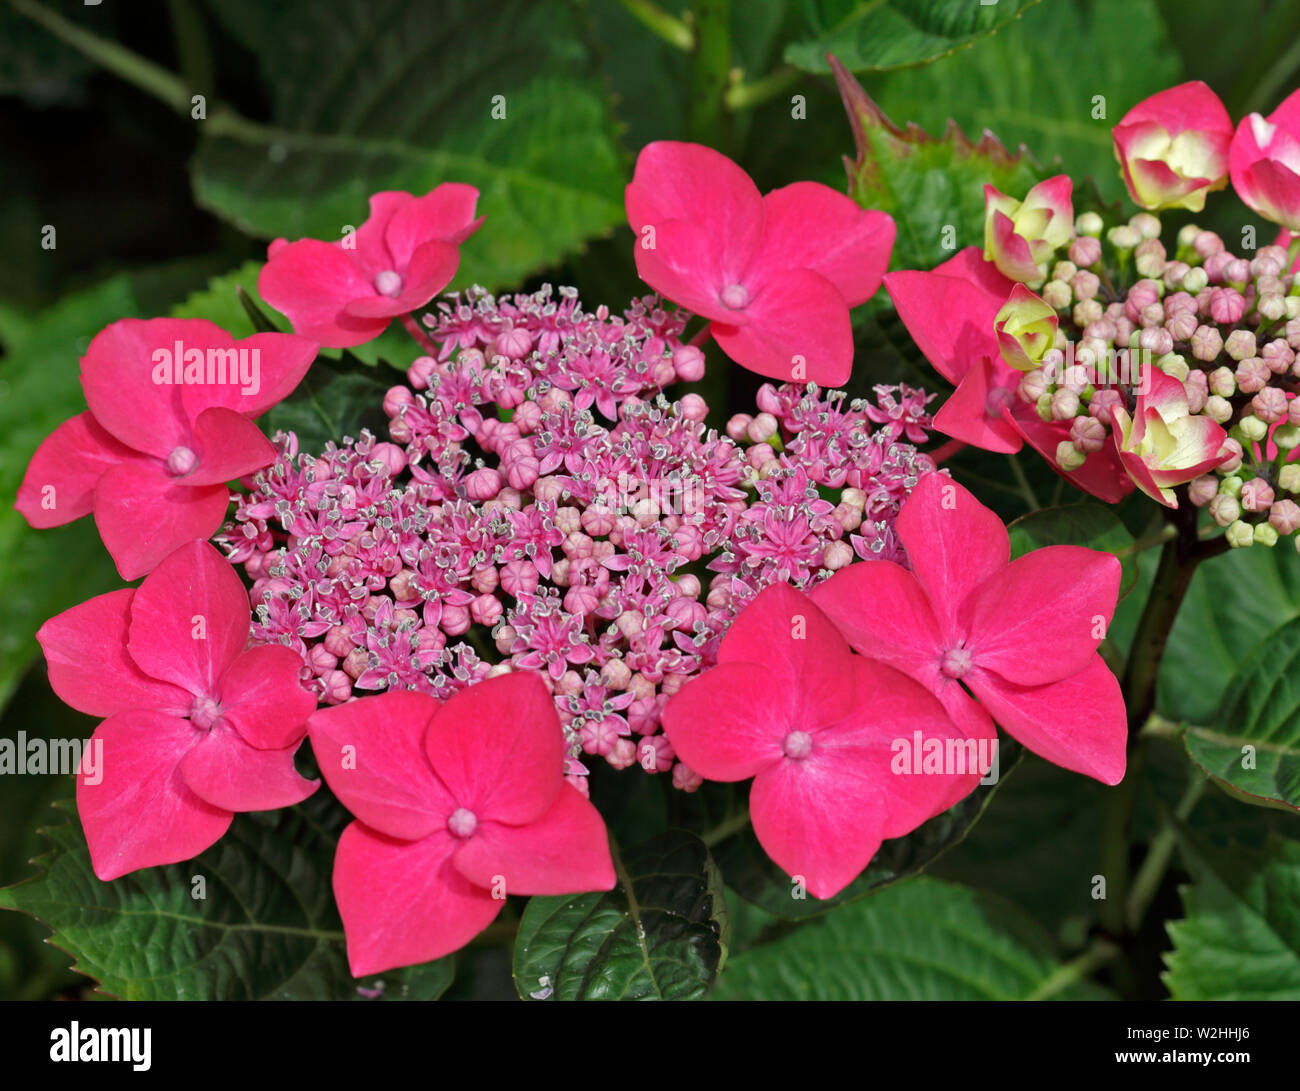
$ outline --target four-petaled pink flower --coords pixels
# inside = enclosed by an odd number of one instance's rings
[[[1240,122],[1232,139],[1229,153],[1230,173],[1234,190],[1247,205],[1261,216],[1292,231],[1300,231],[1300,89],[1287,97],[1267,119],[1253,112]]]
[[[829,899],[864,870],[884,839],[903,836],[970,793],[983,771],[973,759],[963,772],[894,773],[890,764],[899,742],[909,746],[918,730],[925,740],[959,740],[965,750],[978,749],[978,740],[996,738],[989,720],[976,714],[967,733],[957,727],[938,701],[921,686],[885,664],[854,655],[840,633],[813,600],[782,582],[766,587],[737,617],[720,644],[717,665],[689,682],[667,702],[663,714],[664,729],[680,760],[707,780],[738,781],[754,777],[748,804],[755,834],[770,858],[791,876],[800,876],[813,896]],[[872,568],[887,562],[873,561],[851,567]]]
[[[1173,487],[1210,472],[1233,456],[1224,446],[1228,434],[1217,422],[1203,415],[1191,415],[1184,384],[1153,366],[1147,369],[1149,388],[1138,395],[1132,419],[1120,406],[1112,410],[1114,443],[1123,466],[1137,486],[1151,498],[1168,507],[1178,507]]]
[[[995,264],[998,270],[1012,280],[1031,284],[1046,279],[1047,263],[1055,251],[1070,240],[1073,228],[1072,182],[1067,175],[1059,175],[1032,186],[1022,202],[1003,194],[990,184],[985,185],[986,220],[984,257]]]
[[[278,453],[252,420],[293,392],[317,353],[317,342],[291,334],[265,333],[238,340],[208,321],[196,319],[121,320],[108,326],[93,339],[82,362],[81,380],[89,410],[63,423],[36,449],[14,505],[36,529],[61,525],[93,512],[98,530],[123,579],[141,578],[184,542],[213,535],[223,523],[229,501],[228,482],[271,464]]]
[[[958,723],[966,723],[978,700],[1007,732],[1045,760],[1116,785],[1124,776],[1127,736],[1125,707],[1119,684],[1097,651],[1116,606],[1121,567],[1115,556],[1075,546],[1049,546],[1010,562],[1009,536],[1000,519],[944,474],[924,476],[903,505],[896,527],[913,570],[882,560],[852,564],[815,589],[812,597],[859,652],[895,666],[934,691]]]
[[[262,646],[245,650],[250,634],[249,598],[236,572],[209,543],[195,541],[169,555],[139,587],[98,596],[47,621],[37,634],[47,660],[51,687],[67,704],[87,714],[106,717],[93,734],[90,748],[101,748],[94,770],[85,761],[78,777],[77,805],[96,875],[105,882],[137,869],[188,860],[214,844],[227,830],[235,812],[268,810],[300,803],[319,786],[296,773],[293,757],[317,701],[298,683],[303,660],[288,647]]]
[[[1160,92],[1135,105],[1112,130],[1114,149],[1128,192],[1137,204],[1152,211],[1174,208],[1202,211],[1207,193],[1224,188],[1227,183],[1230,144],[1233,136],[1232,122],[1222,102],[1203,81],[1190,81]]]
[[[507,895],[547,895],[611,889],[616,883],[602,817],[581,793],[564,781],[565,743],[554,702],[536,674],[514,672],[475,683],[440,705],[432,696],[400,690],[316,712],[308,723],[312,745],[326,782],[357,819],[342,832],[335,860],[333,886],[346,934],[349,962],[355,977],[435,959],[460,948],[495,919]]]
[[[742,366],[768,377],[839,387],[850,377],[853,350],[849,308],[865,302],[877,291],[891,254],[896,228],[890,215],[863,210],[848,197],[816,182],[798,182],[761,196],[750,177],[734,162],[712,149],[694,144],[665,141],[648,144],[641,152],[625,196],[628,219],[636,235],[635,260],[640,278],[668,299],[710,320],[712,336],[725,353]]]
[[[327,347],[350,347],[370,341],[383,332],[393,318],[424,306],[451,281],[460,263],[458,248],[484,221],[475,217],[478,189],[461,183],[443,183],[422,198],[398,191],[379,192],[370,197],[370,217],[354,232],[335,242],[307,238],[291,243],[279,238],[272,243],[257,286],[261,297],[289,318],[296,332],[314,338]]]
[[[1109,447],[1090,456],[1081,468],[1067,472],[1056,462],[1057,445],[1071,437],[1067,421],[1045,421],[1016,392],[1023,375],[1003,360],[996,328],[997,315],[1015,286],[973,247],[967,247],[931,271],[900,271],[887,274],[883,280],[902,320],[919,348],[936,370],[957,387],[935,416],[933,426],[947,435],[977,447],[1000,453],[1016,453],[1026,440],[1045,457],[1054,470],[1078,488],[1113,504],[1132,491],[1134,485]]]

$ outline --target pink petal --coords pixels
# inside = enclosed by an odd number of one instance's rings
[[[994,211],[988,222],[988,250],[999,271],[1021,283],[1039,279],[1040,274],[1033,258],[1028,240],[1016,233],[1012,219],[1000,211]]]
[[[159,319],[122,319],[106,327],[92,340],[82,363],[81,381],[89,409],[98,424],[127,446],[162,459],[188,439],[186,420],[181,408],[181,386],[154,383],[155,351],[163,350],[172,354],[178,341],[186,350],[225,346],[231,337],[212,323],[201,319]]]
[[[983,449],[1003,453],[1014,453],[1022,447],[1022,440],[1014,427],[1003,418],[1002,410],[1007,396],[1015,398],[1014,392],[995,383],[996,370],[1006,365],[997,365],[988,357],[981,357],[972,365],[958,384],[956,391],[947,399],[934,418],[934,428],[953,438]]]
[[[633,252],[638,276],[647,284],[666,298],[703,317],[734,324],[746,324],[749,320],[743,311],[734,311],[724,305],[719,298],[722,290],[735,281],[727,281],[717,267],[717,247],[713,238],[699,224],[678,220],[664,220],[655,225],[654,246],[647,249],[639,239]]]
[[[765,587],[737,616],[719,645],[718,662],[760,664],[778,684],[785,686],[791,695],[784,704],[800,722],[787,725],[786,731],[802,725],[806,731],[841,719],[855,700],[850,674],[851,653],[843,635],[810,597],[782,582]]]
[[[344,829],[336,853],[333,874],[333,888],[346,935],[350,970],[357,977],[433,960],[460,949],[494,920],[505,902],[465,879],[452,864],[454,840],[445,830],[418,841],[398,841],[372,831],[358,821]]]
[[[465,839],[453,857],[456,868],[473,884],[510,895],[553,895],[612,889],[616,883],[605,824],[594,806],[569,784],[564,784],[553,805],[540,819],[518,827],[490,821],[480,823],[473,835]]]
[[[199,413],[194,426],[194,448],[199,461],[192,472],[176,479],[178,483],[191,487],[220,485],[250,474],[273,463],[278,451],[251,420],[228,408],[208,408]]]
[[[356,229],[352,249],[342,250],[343,240],[329,244],[344,253],[354,265],[360,275],[373,290],[373,280],[383,270],[402,272],[396,256],[390,251],[386,238],[388,226],[399,211],[416,200],[411,194],[403,191],[379,191],[368,198],[369,214],[363,225]]]
[[[1069,438],[1069,425],[1061,421],[1046,422],[1039,418],[1033,407],[1017,401],[1013,406],[1013,411],[1005,414],[1004,419],[1021,437],[1043,456],[1053,471],[1082,491],[1107,503],[1117,503],[1133,491],[1133,483],[1120,464],[1115,452],[1110,445],[1104,446],[1101,451],[1090,453],[1081,469],[1066,472],[1060,467],[1055,456],[1057,446],[1061,441]]]
[[[305,736],[307,721],[317,707],[316,699],[299,682],[304,663],[298,653],[287,647],[265,645],[252,648],[239,655],[220,679],[218,696],[224,716],[249,745],[261,749],[278,749],[294,746]]]
[[[860,561],[838,571],[828,580],[816,585],[810,596],[835,625],[855,650],[868,657],[888,664],[915,676],[936,670],[944,650],[936,619],[925,592],[913,574],[890,560]]]
[[[222,525],[229,503],[229,490],[223,485],[189,487],[168,476],[157,462],[123,463],[104,472],[96,486],[94,518],[98,531],[123,580],[134,580],[152,571],[166,557],[187,542],[211,537]]]
[[[958,611],[966,597],[1010,562],[1009,535],[999,518],[963,487],[944,474],[926,474],[903,503],[896,527],[915,575],[926,592],[945,640],[957,634]]]
[[[1008,733],[1041,757],[1071,771],[1082,773],[1110,785],[1118,784],[1125,774],[1127,736],[1126,711],[1119,683],[1096,652],[1086,668],[1075,675],[1041,686],[1021,686],[979,669],[962,679]]]
[[[429,765],[422,748],[428,724],[440,706],[433,697],[411,691],[393,691],[314,712],[308,722],[308,731],[317,762],[331,790],[349,811],[378,832],[413,841],[445,828],[446,817],[455,810],[457,805]]]
[[[1152,122],[1161,126],[1172,136],[1189,129],[1206,133],[1231,135],[1232,125],[1228,112],[1216,94],[1203,81],[1189,81],[1156,93],[1139,103],[1126,113],[1117,127],[1144,122]]]
[[[739,283],[760,243],[764,219],[763,200],[751,179],[737,164],[713,149],[697,144],[661,141],[646,145],[638,156],[633,180],[626,190],[626,209],[630,225],[638,237],[637,250],[641,250],[642,227],[653,224],[657,232],[669,220],[687,221],[701,227],[714,248],[713,263],[724,284]]]
[[[397,297],[375,294],[350,301],[344,309],[348,315],[360,318],[391,317],[411,312],[425,305],[453,279],[459,264],[459,252],[455,246],[443,241],[432,240],[421,245],[415,252],[403,280],[402,290]]]
[[[294,747],[274,750],[252,748],[230,727],[219,722],[182,757],[180,769],[185,783],[199,797],[214,806],[235,812],[272,810],[297,804],[312,795],[319,785],[319,780],[308,780],[299,775],[294,766]]]
[[[226,373],[228,381],[185,385],[182,392],[182,402],[189,421],[198,423],[205,409],[225,408],[249,418],[258,417],[294,391],[316,357],[319,345],[309,337],[270,332],[239,339],[227,338],[226,349],[239,353],[244,361],[243,372],[227,358]]]
[[[762,280],[758,266],[776,271],[803,267],[818,273],[834,284],[850,307],[859,305],[874,295],[888,266],[897,227],[887,213],[863,210],[851,198],[817,182],[798,182],[768,193],[763,199],[765,217],[762,243],[746,282]]]
[[[64,422],[41,443],[32,458],[18,491],[15,506],[33,528],[43,529],[67,523],[91,513],[96,485],[104,471],[121,463],[141,459],[135,451],[119,442],[97,424],[90,412],[84,412]]]
[[[93,598],[46,621],[36,634],[46,657],[51,687],[63,701],[79,711],[102,718],[129,709],[149,709],[177,715],[187,714],[194,700],[187,691],[145,675],[126,652],[133,589],[124,589]]]
[[[491,678],[460,691],[443,704],[429,725],[424,746],[431,765],[461,807],[472,811],[480,822],[487,820],[519,825],[537,820],[552,806],[563,783],[565,743],[554,702],[539,678],[531,672],[519,671]]]
[[[129,652],[139,667],[151,676],[179,685],[196,695],[215,696],[218,681],[247,645],[250,633],[249,597],[232,565],[209,543],[192,540],[167,557],[137,590],[131,609]]]
[[[312,339],[327,347],[349,347],[370,341],[388,326],[388,319],[362,318],[348,315],[343,309],[351,300],[374,296],[374,285],[362,276],[347,254],[338,247],[313,239],[304,239],[283,247],[268,262],[259,276],[258,291],[264,300],[287,316],[298,334]]]
[[[456,246],[465,241],[483,220],[474,218],[479,192],[475,187],[461,183],[443,183],[424,196],[410,200],[396,209],[384,229],[384,238],[397,270],[405,270],[417,248],[430,241],[439,240]]]
[[[1121,575],[1120,560],[1111,554],[1074,546],[1063,545],[1045,547],[1024,555],[990,578],[968,599],[963,613],[975,664],[1020,685],[1041,685],[1075,674],[1090,663],[1115,611]]]
[[[977,247],[968,247],[931,272],[903,271],[886,274],[883,281],[903,323],[926,358],[950,382],[958,384],[972,363],[982,358],[999,359],[999,352],[994,330],[994,318],[1012,289],[1012,282],[1001,274],[991,262],[984,261]]]
[[[889,776],[888,749],[872,758],[871,753],[839,754],[815,749],[808,758],[798,761],[787,758],[759,772],[748,798],[754,832],[768,856],[791,877],[801,877],[808,892],[818,898],[831,898],[861,873],[879,848],[890,809],[884,788]]]
[[[783,755],[782,745],[800,691],[783,679],[766,671],[760,663],[723,662],[693,678],[669,699],[662,711],[663,728],[678,756],[687,766],[714,782],[746,780]]]
[[[230,825],[232,813],[204,802],[185,785],[178,767],[185,753],[195,744],[197,733],[190,721],[155,711],[131,710],[106,719],[95,732],[91,743],[103,745],[97,772],[102,779],[92,786],[85,775],[78,775],[77,806],[96,876],[106,882],[137,869],[184,861],[198,855],[220,839]]]
[[[852,369],[853,345],[848,306],[833,284],[817,273],[804,269],[790,269],[765,276],[761,290],[742,311],[748,323],[742,326],[714,324],[713,335],[720,348],[737,363],[759,374],[782,381],[813,382],[830,388],[846,384]]]

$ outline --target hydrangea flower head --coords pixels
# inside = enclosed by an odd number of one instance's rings
[[[1021,201],[1003,194],[990,184],[984,186],[986,211],[984,257],[995,264],[998,270],[1009,279],[1025,283],[1036,283],[1046,278],[1046,265],[1055,251],[1069,241],[1073,223],[1072,183],[1067,175],[1059,175],[1034,185]]]
[[[442,704],[425,694],[402,692],[361,699],[313,714],[309,727],[313,747],[328,785],[356,818],[342,833],[335,858],[333,884],[347,938],[349,961],[354,977],[431,960],[460,948],[493,921],[510,895],[547,895],[611,889],[616,884],[604,823],[594,807],[563,779],[565,739],[550,696],[536,675],[513,671],[472,686]]]
[[[866,301],[877,291],[889,260],[895,234],[894,220],[883,212],[864,211],[850,198],[818,183],[799,182],[761,196],[746,172],[722,154],[701,145],[663,141],[643,147],[625,197],[628,220],[637,237],[635,257],[640,278],[668,299],[710,320],[713,338],[727,355],[748,369],[778,380],[840,386],[849,378],[853,348],[848,309]]]
[[[93,512],[97,528],[123,579],[138,579],[187,540],[210,537],[222,524],[229,502],[228,482],[272,463],[276,451],[252,420],[294,391],[316,354],[317,343],[302,337],[268,332],[237,340],[208,321],[197,319],[123,319],[108,326],[93,339],[82,362],[82,384],[89,410],[63,423],[42,443],[31,460],[14,505],[34,528],[58,526]]]
[[[901,776],[890,771],[896,740],[910,740],[915,732],[942,742],[967,739],[930,692],[892,667],[853,654],[843,636],[811,598],[780,582],[761,591],[737,617],[721,642],[717,665],[691,681],[670,699],[664,711],[665,733],[684,761],[708,780],[737,781],[753,778],[749,803],[754,832],[771,859],[790,875],[804,878],[807,890],[819,899],[834,896],[864,869],[885,839],[904,835],[973,791],[982,771]],[[979,737],[992,738],[992,728],[985,719]],[[851,568],[873,568],[885,562],[864,562]]]
[[[318,787],[295,772],[293,757],[317,701],[298,683],[303,662],[289,647],[247,648],[250,618],[248,596],[235,571],[209,543],[194,541],[167,557],[137,589],[124,589],[94,598],[47,621],[37,634],[46,657],[52,689],[65,703],[87,714],[106,717],[91,739],[103,747],[100,776],[78,776],[77,805],[96,876],[106,881],[138,869],[190,859],[217,841],[228,829],[234,812],[276,809],[303,801]]]
[[[1119,684],[1096,651],[1116,606],[1121,564],[1113,555],[1073,546],[1047,546],[1011,562],[1008,534],[1000,519],[960,485],[940,473],[925,476],[902,507],[898,527],[912,570],[890,562],[852,565],[816,588],[811,596],[858,652],[896,667],[934,692],[958,724],[968,724],[978,701],[1009,734],[1047,760],[1111,785],[1124,776],[1127,732],[1125,708]]]

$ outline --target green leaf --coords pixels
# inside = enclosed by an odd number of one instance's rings
[[[999,781],[989,785],[981,785],[957,804],[904,837],[885,841],[862,874],[834,897],[823,900],[812,898],[769,858],[750,829],[715,845],[713,853],[730,887],[747,900],[778,917],[796,921],[826,913],[834,907],[859,900],[924,869],[965,837],[987,806],[994,793],[1017,763],[1023,751],[1017,743],[1003,740],[999,748]]]
[[[1224,694],[1213,727],[1191,726],[1183,736],[1188,755],[1225,790],[1248,802],[1295,811],[1300,810],[1300,618],[1290,620],[1264,639],[1236,673]]]
[[[388,419],[382,411],[383,396],[392,385],[391,373],[374,371],[357,365],[318,359],[291,396],[268,411],[258,422],[269,436],[280,430],[295,432],[302,450],[318,453],[331,441],[338,443],[346,436],[357,437],[364,427],[381,438],[387,435]]]
[[[1300,614],[1300,556],[1284,542],[1276,548],[1253,547],[1231,551],[1199,565],[1171,633],[1159,679],[1157,709],[1167,719],[1231,731],[1235,726],[1216,715],[1228,684],[1265,635]]]
[[[1184,834],[1179,846],[1195,882],[1180,889],[1187,918],[1167,925],[1175,949],[1164,956],[1167,969],[1162,979],[1175,1000],[1300,1000],[1300,843],[1271,834],[1259,848],[1234,845],[1228,849],[1212,849]]]
[[[940,139],[933,138],[912,123],[904,129],[895,125],[849,73],[837,64],[834,68],[841,95],[850,118],[856,147],[856,161],[846,163],[849,175],[849,195],[863,207],[885,211],[893,217],[898,227],[892,263],[894,268],[930,268],[951,257],[960,247],[983,242],[984,184],[992,183],[1005,192],[1022,195],[1043,176],[1023,147],[1012,153],[988,131],[974,143],[951,121]]]
[[[80,292],[70,294],[54,306],[35,315],[0,305],[0,473],[0,597],[4,598],[6,623],[0,627],[0,706],[7,700],[37,649],[34,632],[51,616],[121,583],[89,517],[52,530],[33,530],[12,506],[32,455],[41,442],[63,421],[85,410],[78,363],[92,336],[113,320],[140,315],[128,276],[120,275]]]
[[[72,801],[58,805],[71,819],[43,830],[52,848],[35,861],[41,871],[32,879],[0,890],[0,906],[34,915],[54,932],[50,942],[73,956],[76,971],[96,979],[104,992],[125,999],[361,999],[379,989],[385,998],[434,999],[451,984],[451,958],[365,979],[352,979],[330,883],[331,861],[338,834],[349,817],[325,789],[293,809],[237,815],[227,835],[195,860],[136,872],[108,883],[96,879]],[[205,898],[194,897],[202,876]]]
[[[1059,965],[1047,937],[1032,921],[1009,904],[986,894],[929,878],[917,876],[859,904],[843,906],[777,940],[735,955],[710,997],[719,1000],[1026,1000],[1042,993],[1066,999],[1099,998],[1100,989],[1052,980]]]
[[[1115,554],[1120,558],[1122,567],[1120,598],[1126,596],[1137,582],[1137,566],[1133,549],[1135,542],[1131,534],[1111,509],[1096,503],[1085,502],[1042,509],[1015,520],[1008,528],[1013,559],[1039,548],[1056,545],[1073,545]]]
[[[457,284],[511,285],[557,261],[623,220],[622,189],[626,180],[605,93],[578,34],[571,5],[517,0],[447,0],[435,10],[398,0],[343,0],[325,6],[313,0],[286,0],[271,6],[256,0],[226,0],[213,10],[230,32],[255,55],[272,102],[273,127],[230,135],[202,135],[192,174],[197,202],[255,236],[336,238],[365,219],[369,194],[389,188],[423,194],[446,180],[478,186],[485,225],[463,247]]]
[[[922,69],[888,73],[872,80],[867,87],[890,116],[907,119],[935,132],[952,119],[968,132],[992,131],[1010,147],[1025,142],[1051,173],[1068,173],[1078,186],[1092,174],[1105,201],[1118,200],[1126,194],[1114,156],[1111,131],[1126,111],[1148,96],[1178,82],[1182,70],[1176,53],[1168,44],[1166,27],[1154,0],[1053,0],[1037,5],[972,48]],[[1025,187],[1007,188],[1002,191],[1022,198]],[[959,245],[983,241],[978,237],[961,235]]]
[[[826,53],[833,53],[850,72],[877,71],[925,64],[958,50],[1016,18],[1040,0],[1000,0],[992,5],[970,0],[805,0],[803,5],[809,37],[786,45],[785,61],[809,72],[826,73]]]
[[[614,859],[620,882],[612,892],[530,898],[519,927],[514,954],[514,977],[519,996],[571,1000],[697,999],[705,993],[725,957],[729,928],[723,884],[703,842],[686,831],[672,830]]]

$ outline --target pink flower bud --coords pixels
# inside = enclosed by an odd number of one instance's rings
[[[708,405],[700,395],[695,393],[688,393],[681,398],[679,403],[680,411],[686,419],[694,421],[703,421],[707,417]]]
[[[1256,357],[1252,357],[1241,360],[1234,373],[1238,389],[1246,394],[1253,394],[1263,389],[1269,380],[1271,373],[1265,362]]]
[[[1082,269],[1095,265],[1101,260],[1102,250],[1100,239],[1086,235],[1075,238],[1068,249],[1069,259]]]
[[[322,676],[332,672],[337,668],[338,658],[332,654],[320,643],[312,646],[307,651],[306,662],[314,675]]]
[[[758,443],[767,441],[777,433],[778,423],[775,417],[768,413],[760,413],[752,419],[746,429],[746,436],[751,442]]]
[[[670,769],[675,758],[675,752],[666,736],[661,734],[642,738],[637,749],[637,760],[647,772],[660,773]]]
[[[1241,466],[1244,455],[1240,442],[1228,436],[1222,443],[1218,454],[1227,454],[1227,459],[1215,469],[1221,473],[1231,473]]]
[[[679,761],[673,766],[672,775],[673,787],[688,793],[696,791],[703,783],[703,777]]]
[[[492,626],[499,620],[503,612],[503,607],[500,601],[492,594],[483,594],[476,597],[470,605],[469,612],[473,621],[483,626]]]
[[[1208,506],[1210,515],[1219,526],[1226,527],[1235,522],[1240,516],[1240,506],[1236,498],[1226,493],[1218,493],[1210,502]]]
[[[483,467],[472,472],[465,480],[466,495],[470,499],[476,501],[483,501],[495,497],[502,485],[501,475],[497,470],[487,467]]]
[[[1101,450],[1106,441],[1107,431],[1105,425],[1095,417],[1089,416],[1078,416],[1073,419],[1070,426],[1070,439],[1079,450],[1086,453],[1091,453]]]
[[[1275,502],[1271,505],[1269,515],[1269,523],[1279,535],[1286,536],[1293,534],[1300,528],[1300,506],[1288,499]]]
[[[414,396],[409,388],[405,386],[393,386],[386,393],[383,400],[383,412],[390,418],[397,418],[403,406],[414,403]]]
[[[740,413],[733,416],[727,421],[726,428],[727,435],[734,441],[738,443],[743,441],[746,437],[747,430],[753,418],[750,414]]]
[[[339,658],[347,656],[352,650],[354,646],[347,629],[342,626],[334,626],[327,630],[322,645],[329,654]]]
[[[1218,493],[1219,483],[1215,476],[1206,474],[1194,479],[1189,484],[1189,498],[1195,507],[1203,507],[1210,503]]]
[[[1287,418],[1289,406],[1288,399],[1282,389],[1268,385],[1258,392],[1251,401],[1251,411],[1262,420],[1269,424],[1279,423]]]
[[[352,695],[352,678],[342,670],[334,670],[321,677],[323,701],[329,704],[340,704],[348,700]]]
[[[687,345],[682,345],[673,350],[672,363],[678,378],[684,382],[695,382],[700,380],[703,376],[705,368],[705,355],[698,347]]]
[[[504,591],[517,599],[535,592],[540,578],[536,567],[531,560],[516,559],[507,562],[501,571],[501,586]]]
[[[506,479],[511,488],[519,490],[525,490],[537,483],[540,467],[540,462],[534,455],[528,454],[513,459],[505,466],[506,472]],[[558,490],[562,488],[557,482]]]
[[[608,763],[616,769],[626,769],[637,761],[637,744],[629,738],[618,738],[605,756]]]
[[[1240,321],[1245,311],[1245,299],[1240,293],[1231,288],[1217,288],[1212,291],[1210,299],[1210,314],[1216,322],[1222,325],[1230,325]]]

